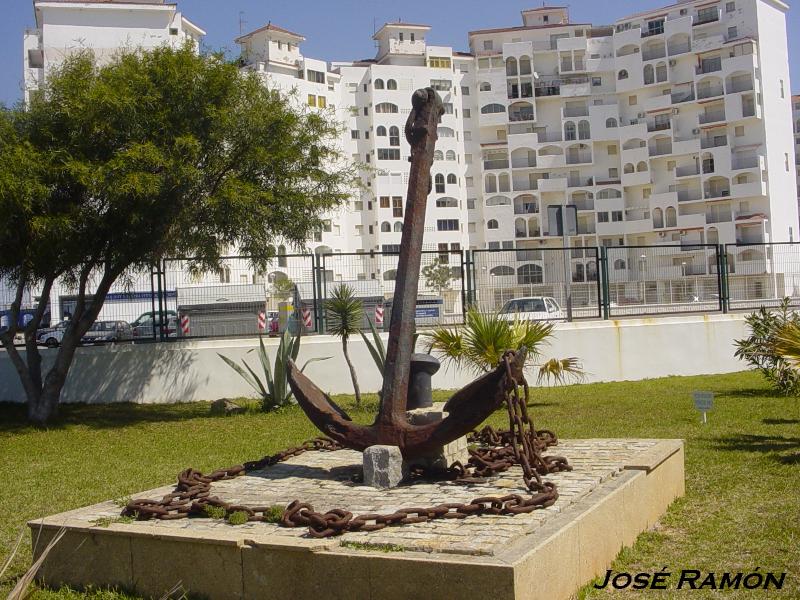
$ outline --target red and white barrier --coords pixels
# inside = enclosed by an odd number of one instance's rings
[[[257,323],[258,329],[260,333],[264,332],[266,328],[266,314],[263,310],[258,313]]]
[[[375,308],[375,323],[376,327],[379,326],[383,326],[384,320],[384,308],[383,304],[377,304]]]
[[[187,337],[190,333],[190,320],[189,316],[184,314],[180,318],[180,323],[182,334]]]
[[[304,303],[301,308],[302,321],[305,328],[310,330],[312,327],[312,319],[311,312]]]

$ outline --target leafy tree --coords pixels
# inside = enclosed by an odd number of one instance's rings
[[[274,296],[279,299],[285,299],[291,297],[294,291],[295,284],[289,277],[280,277],[275,279],[272,285]]]
[[[779,392],[785,395],[796,394],[800,389],[800,372],[792,366],[798,349],[795,345],[797,338],[794,334],[800,326],[800,315],[790,310],[790,298],[785,298],[776,310],[771,310],[763,306],[746,317],[746,323],[750,330],[750,336],[734,342],[736,349],[734,356],[744,361],[753,369],[759,371],[770,384]]]
[[[541,347],[548,342],[553,330],[553,324],[527,320],[510,320],[497,313],[483,313],[473,306],[468,309],[463,326],[459,328],[437,327],[431,331],[422,333],[423,338],[427,340],[428,350],[444,361],[460,368],[465,367],[479,375],[490,371],[499,365],[506,350],[519,350],[524,347],[528,350],[527,361],[534,362],[542,358]],[[538,374],[538,382],[552,380],[556,383],[564,383],[571,379],[581,379],[583,374],[577,358],[572,357],[563,359],[550,359],[540,366]]]
[[[354,388],[356,405],[360,407],[361,401],[360,390],[355,369],[349,356],[347,344],[350,337],[360,333],[363,316],[363,304],[355,295],[354,289],[345,284],[340,284],[333,289],[330,297],[325,303],[328,321],[328,333],[341,338],[344,357],[349,368]]]
[[[0,231],[0,276],[16,288],[10,328],[0,336],[26,390],[29,419],[44,424],[55,412],[79,340],[97,318],[109,289],[120,278],[145,268],[165,256],[195,256],[194,269],[218,270],[221,253],[232,247],[252,258],[254,268],[266,270],[278,239],[300,247],[321,224],[321,214],[346,200],[357,172],[335,145],[340,127],[329,114],[296,107],[290,98],[265,87],[255,74],[245,74],[219,56],[198,56],[190,45],[180,48],[122,52],[104,66],[99,67],[90,51],[76,53],[64,61],[26,107],[6,110],[0,122],[0,209],[4,216]],[[58,279],[73,285],[77,299],[70,323],[50,370],[44,375],[35,339],[53,285]],[[33,319],[24,328],[27,349],[24,355],[12,346],[23,295],[31,288],[40,296]]]
[[[444,290],[450,290],[452,278],[452,272],[450,267],[444,263],[439,256],[429,264],[422,268],[421,273],[425,281],[425,285],[430,288],[436,290],[437,294],[441,295]]]

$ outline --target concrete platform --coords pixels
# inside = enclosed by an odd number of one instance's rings
[[[551,452],[566,456],[575,470],[547,477],[558,485],[560,498],[554,506],[525,515],[472,517],[388,528],[374,533],[351,533],[320,541],[307,537],[304,529],[288,529],[262,522],[235,526],[208,518],[107,524],[121,509],[111,501],[30,522],[35,557],[62,526],[68,531],[44,562],[38,580],[49,586],[115,586],[156,599],[178,584],[191,595],[220,599],[264,598],[275,599],[506,599],[569,598],[579,587],[604,572],[621,548],[632,544],[639,533],[652,526],[675,498],[684,494],[684,456],[682,440],[600,439],[563,441]],[[468,501],[476,496],[525,493],[518,467],[482,484],[421,483],[382,491],[350,482],[361,461],[360,452],[340,451],[331,453],[308,453],[266,470],[214,485],[213,493],[226,500],[247,504],[285,504],[297,498],[312,503],[318,512],[339,506],[355,512],[390,512],[397,507]],[[168,486],[135,495],[154,499],[173,489]]]

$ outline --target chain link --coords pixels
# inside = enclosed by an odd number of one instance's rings
[[[427,507],[407,507],[388,514],[371,513],[356,515],[340,507],[323,513],[316,512],[311,504],[295,500],[286,507],[279,522],[284,527],[307,527],[311,537],[322,538],[355,531],[372,532],[391,526],[419,523],[437,519],[460,519],[478,515],[516,515],[551,506],[559,498],[555,484],[541,480],[543,475],[573,469],[563,456],[543,456],[543,451],[559,442],[553,431],[535,429],[527,411],[529,388],[524,376],[518,382],[511,370],[514,353],[510,351],[503,356],[506,372],[503,382],[510,429],[498,431],[489,426],[468,436],[468,442],[479,447],[469,449],[470,457],[466,466],[457,461],[446,469],[437,470],[416,466],[410,467],[410,479],[415,480],[448,480],[463,484],[480,483],[517,465],[522,467],[524,485],[531,495],[514,494],[478,497],[467,503],[444,503]],[[208,507],[222,508],[227,516],[237,511],[245,513],[248,521],[267,521],[271,507],[239,505],[226,502],[210,494],[213,483],[263,469],[310,451],[337,451],[345,447],[327,438],[317,438],[255,461],[215,471],[207,475],[190,468],[180,472],[176,489],[159,500],[138,499],[129,501],[122,514],[144,520],[152,518],[166,520],[208,515]],[[519,392],[520,386],[525,392],[521,399]]]

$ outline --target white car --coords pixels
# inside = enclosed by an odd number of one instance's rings
[[[501,317],[508,320],[520,319],[525,320],[565,320],[566,316],[559,305],[553,297],[534,296],[514,299],[507,302],[501,310]]]
[[[61,343],[66,328],[70,322],[68,321],[62,321],[53,326],[54,327],[39,330],[36,337],[37,345],[43,345],[52,348],[57,348]]]

